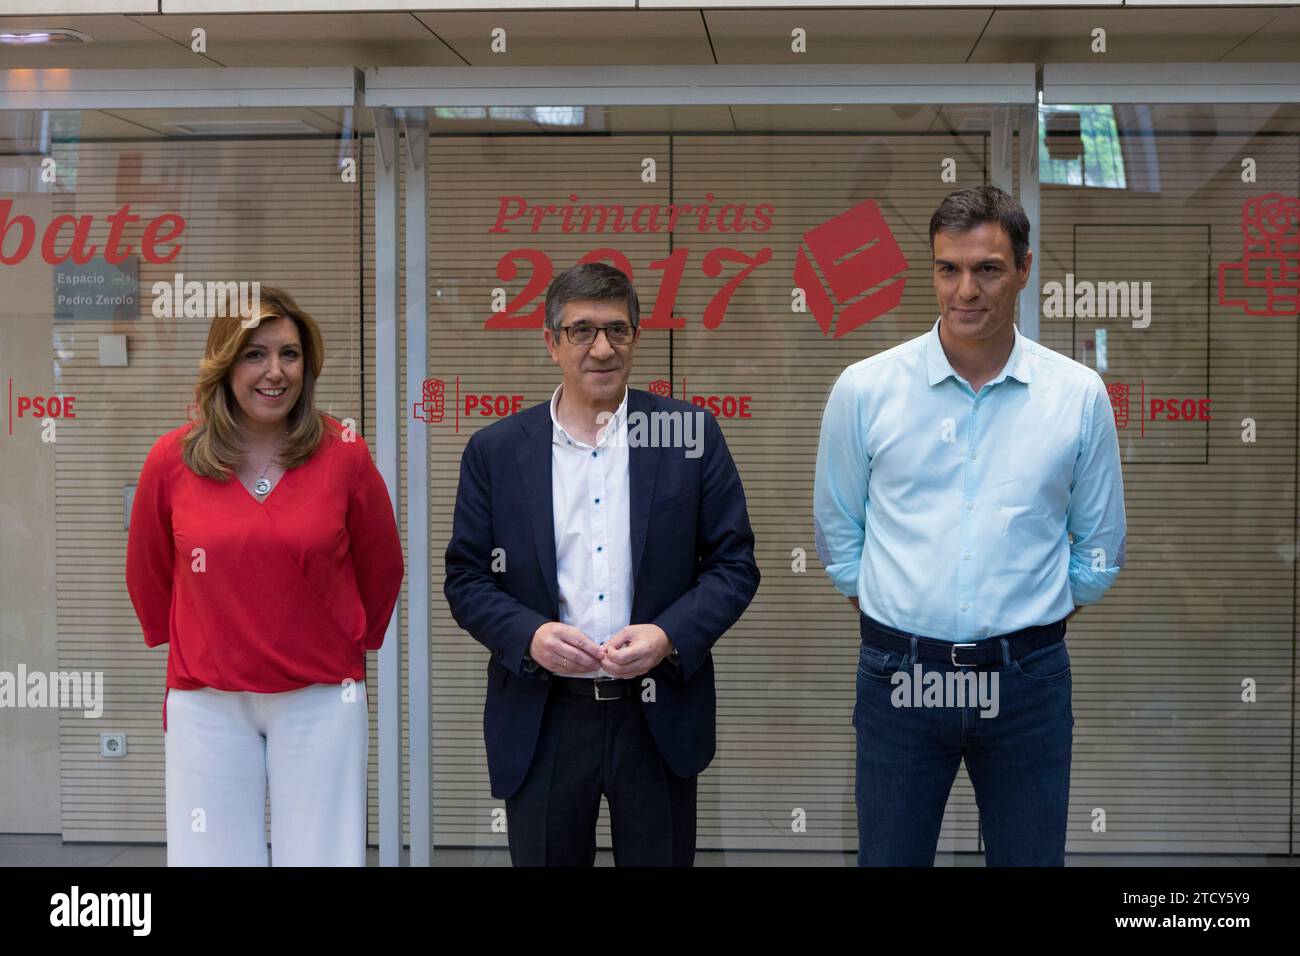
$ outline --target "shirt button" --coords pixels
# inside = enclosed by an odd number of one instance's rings
[[[961,610],[965,611],[969,609],[969,604],[965,602],[964,601],[961,605]]]
[[[970,560],[971,556],[971,552],[967,552],[963,554],[963,559],[966,560]]]
[[[596,550],[598,553],[603,551],[603,546],[597,546]]]
[[[977,453],[973,453],[969,456],[972,461],[977,459]]]
[[[965,504],[965,510],[969,511],[973,509],[973,503],[968,500]]]
[[[603,601],[604,597],[603,593],[598,595],[598,600]]]
[[[598,453],[594,451],[591,453],[591,457],[595,458],[598,457]]]
[[[594,499],[594,503],[598,505],[599,504],[601,499],[597,497],[597,498]]]

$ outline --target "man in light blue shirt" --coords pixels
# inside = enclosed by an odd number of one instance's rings
[[[1013,323],[1016,298],[1030,275],[1029,223],[1018,203],[996,187],[983,186],[951,193],[932,216],[930,230],[939,318],[929,332],[846,368],[831,390],[820,433],[814,500],[817,548],[835,587],[859,608],[862,638],[855,712],[860,865],[932,865],[947,796],[963,757],[975,787],[989,864],[1063,865],[1073,718],[1064,622],[1080,605],[1097,602],[1123,566],[1126,527],[1116,425],[1105,385],[1097,372],[1022,336]]]

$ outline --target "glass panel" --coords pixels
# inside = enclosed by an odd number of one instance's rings
[[[987,182],[991,109],[975,107],[736,107],[588,109],[577,112],[597,134],[506,125],[515,110],[433,111],[429,148],[430,350],[423,419],[429,430],[434,639],[434,769],[437,842],[450,846],[505,847],[488,781],[482,726],[485,650],[455,625],[439,593],[462,453],[469,437],[503,418],[550,399],[561,377],[543,345],[543,298],[550,280],[576,262],[599,259],[630,271],[639,294],[643,333],[635,351],[629,387],[685,400],[718,419],[743,480],[763,581],[753,605],[713,649],[717,678],[717,756],[699,783],[699,845],[702,851],[805,851],[815,860],[851,860],[857,841],[853,795],[853,677],[859,642],[854,611],[832,589],[818,562],[811,521],[813,468],[822,408],[830,386],[844,366],[927,331],[936,317],[927,226],[932,210],[955,185],[941,177],[947,161],[960,184]],[[978,848],[977,811],[964,769],[954,787],[940,841],[941,858]],[[528,488],[526,469],[550,471],[550,460],[520,460],[518,484],[501,492],[503,500]],[[510,552],[503,559],[532,568],[536,556]],[[602,811],[600,846],[609,847],[608,821]]]
[[[489,787],[482,729],[486,652],[454,624],[439,593],[462,452],[471,434],[549,398],[560,378],[541,341],[541,300],[550,277],[586,257],[626,265],[639,289],[643,322],[630,387],[685,399],[719,421],[744,482],[764,582],[746,614],[715,646],[718,750],[698,789],[701,862],[776,850],[806,853],[782,861],[852,863],[857,838],[853,797],[855,620],[819,567],[811,523],[812,468],[826,392],[844,366],[926,332],[938,314],[930,275],[929,215],[951,189],[989,180],[991,110],[974,107],[737,107],[435,110],[429,142],[430,345],[427,399],[414,413],[430,431],[431,568],[436,840],[477,849],[475,861],[496,861],[506,841]],[[1293,659],[1297,630],[1297,315],[1300,110],[1279,106],[1077,104],[1040,111],[1041,233],[1031,240],[1041,271],[1041,342],[1099,372],[1108,387],[1121,443],[1129,528],[1126,566],[1113,590],[1070,621],[1075,724],[1068,850],[1072,853],[1287,853],[1295,817]],[[123,580],[129,496],[150,446],[188,416],[210,318],[161,304],[175,282],[259,282],[287,289],[320,324],[327,352],[316,404],[369,437],[374,424],[373,217],[366,178],[374,145],[359,152],[345,111],[0,112],[0,379],[7,392],[0,474],[0,671],[98,674],[103,721],[70,706],[11,709],[0,733],[0,832],[62,832],[66,840],[163,841],[161,712],[166,653],[145,648]],[[963,769],[946,808],[939,863],[981,849],[973,791]],[[375,721],[371,722],[370,839],[377,840]],[[102,730],[126,733],[126,757],[100,756]],[[352,156],[362,159],[355,182],[341,168]],[[379,692],[369,655],[370,711]],[[94,253],[72,262],[71,245]]]
[[[586,109],[588,136],[501,126],[504,116],[436,122],[430,141],[431,375],[442,383],[441,419],[429,419],[434,586],[440,581],[461,452],[470,433],[549,398],[559,378],[540,341],[542,294],[553,275],[590,254],[631,267],[647,321],[629,385],[693,401],[718,417],[744,482],[764,581],[748,612],[715,646],[718,754],[699,782],[700,851],[809,851],[782,861],[852,860],[856,845],[852,663],[858,640],[853,618],[823,576],[812,539],[810,498],[819,421],[829,386],[844,366],[925,332],[937,317],[927,234],[930,214],[951,189],[988,180],[990,111],[977,109],[733,107],[729,109]],[[1075,720],[1068,853],[1286,853],[1294,810],[1291,675],[1297,623],[1297,227],[1298,109],[1286,106],[1141,106],[1086,104],[1040,110],[1041,232],[1030,239],[1041,270],[1041,342],[1100,373],[1110,393],[1120,441],[1129,529],[1125,567],[1112,591],[1070,620]],[[435,792],[438,842],[498,848],[480,726],[484,654],[434,601]],[[973,794],[963,769],[946,808],[939,861],[982,848]],[[868,251],[878,256],[874,274],[839,301],[828,273]],[[957,182],[936,175],[953,158]],[[896,243],[898,267],[881,266]],[[836,249],[834,222],[850,237]],[[610,845],[603,815],[599,845]]]
[[[85,708],[48,706],[5,712],[0,758],[0,832],[59,832],[69,841],[164,841],[162,710],[168,648],[146,648],[125,584],[126,521],[144,458],[157,440],[195,414],[195,386],[212,316],[225,310],[225,292],[250,300],[257,284],[286,289],[319,325],[326,354],[314,398],[317,408],[368,433],[363,408],[362,182],[342,168],[355,155],[351,115],[329,110],[108,110],[0,113],[0,232],[4,294],[0,298],[0,381],[8,394],[0,460],[0,628],[0,671],[81,672],[99,688],[100,720],[84,719]],[[124,734],[101,757],[101,731]],[[258,567],[247,567],[247,588],[260,587]]]
[[[1295,106],[1223,104],[1149,105],[1054,107],[1049,122],[1075,111],[1074,138],[1047,136],[1043,162],[1041,264],[1043,343],[1099,371],[1111,395],[1123,461],[1128,523],[1128,563],[1106,600],[1071,621],[1076,726],[1069,849],[1076,852],[1286,853],[1290,842],[1296,576],[1297,356],[1300,112]],[[1091,169],[1127,172],[1118,189],[1107,173],[1048,183],[1045,171],[1085,155]],[[1101,133],[1097,117],[1113,117],[1115,135]],[[1099,808],[1110,821],[1103,832],[1092,821]]]

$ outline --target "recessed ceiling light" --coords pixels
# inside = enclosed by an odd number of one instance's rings
[[[64,28],[52,28],[50,29],[18,32],[14,31],[0,32],[0,44],[13,45],[35,45],[94,42],[90,35],[78,31]]]

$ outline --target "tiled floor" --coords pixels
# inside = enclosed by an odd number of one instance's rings
[[[58,834],[0,834],[0,867],[25,866],[93,867],[98,866],[164,866],[166,861],[166,846],[155,844],[63,843]],[[1169,855],[1081,854],[1067,857],[1068,866],[1229,866],[1300,866],[1300,857],[1212,855]],[[699,851],[696,860],[698,866],[723,867],[760,866],[853,866],[855,855],[830,852],[806,853],[747,851]],[[509,866],[508,852],[503,849],[479,849],[450,848],[436,850],[434,866]],[[937,866],[983,866],[982,854],[939,854]],[[613,861],[610,852],[601,851],[597,859],[597,866],[611,866]],[[378,848],[368,850],[368,865],[377,866],[379,861]]]

